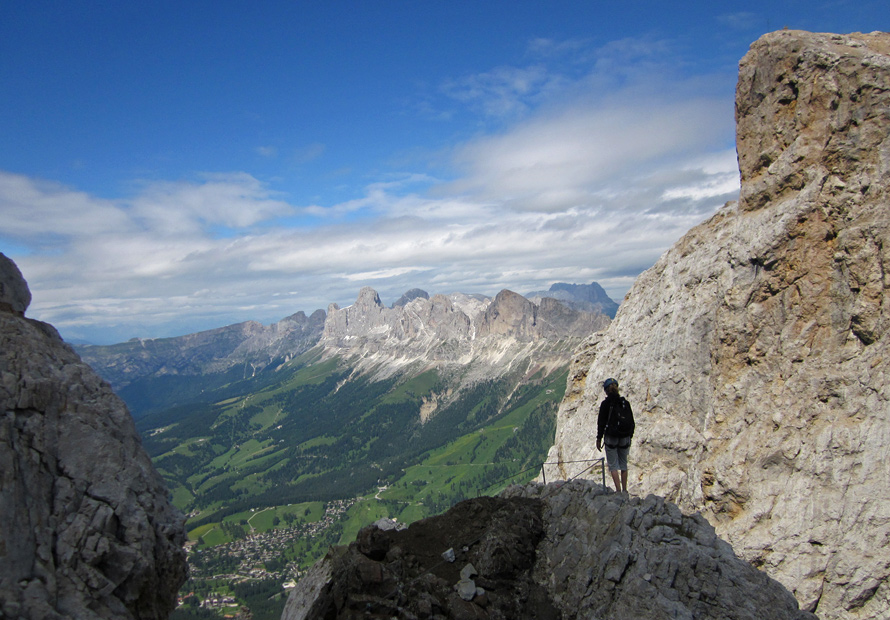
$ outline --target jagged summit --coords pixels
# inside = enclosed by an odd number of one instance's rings
[[[561,282],[553,284],[548,291],[537,291],[528,293],[524,296],[536,303],[540,303],[540,299],[549,298],[556,299],[575,309],[591,312],[601,312],[613,319],[620,305],[610,298],[602,287],[596,282],[586,285],[570,284]]]
[[[890,33],[840,35],[782,31],[762,36],[741,61],[736,100],[741,197],[689,232],[636,281],[609,328],[589,340],[576,354],[549,461],[595,457],[596,414],[604,377],[617,376],[636,413],[637,430],[632,453],[632,487],[665,496],[687,510],[701,510],[740,555],[786,585],[804,606],[825,620],[887,617],[890,607],[886,586],[890,565],[890,495],[887,447],[890,434],[890,336],[890,281],[885,277],[890,259],[890,115]]]
[[[667,618],[754,620],[815,620],[812,614],[800,611],[789,591],[735,555],[700,515],[688,516],[659,497],[629,498],[608,492],[595,483],[580,480],[569,483],[508,488],[500,497],[481,497],[460,503],[442,515],[414,523],[406,529],[382,529],[375,524],[364,529],[349,547],[335,548],[304,577],[291,594],[281,620],[334,619],[360,617],[518,619],[565,620]]]
[[[78,353],[119,391],[146,378],[168,376],[184,377],[224,373],[240,369],[249,376],[297,357],[316,346],[324,347],[328,355],[373,356],[366,366],[392,361],[385,374],[411,363],[420,363],[426,354],[431,362],[469,360],[479,349],[473,343],[482,335],[494,335],[527,344],[542,339],[579,339],[605,327],[610,319],[599,311],[572,308],[568,302],[554,303],[554,299],[531,302],[506,291],[494,298],[460,293],[431,295],[420,289],[411,289],[389,308],[384,306],[377,292],[372,287],[363,287],[352,305],[342,308],[336,303],[330,304],[327,311],[318,309],[309,316],[299,312],[268,326],[251,321],[173,338],[137,339],[110,346],[77,346]],[[507,326],[506,321],[516,321],[513,327]],[[560,355],[567,357],[568,349]]]
[[[359,370],[385,378],[410,366],[426,368],[433,366],[458,368],[470,382],[502,375],[519,361],[534,357],[537,364],[555,367],[565,364],[570,350],[587,335],[606,326],[610,320],[603,314],[575,310],[554,299],[545,299],[538,305],[511,291],[503,290],[493,300],[460,294],[417,296],[403,306],[385,307],[374,289],[366,287],[361,290],[355,303],[345,308],[331,304],[320,341],[327,355],[337,355],[357,360]]]
[[[429,299],[429,294],[425,291],[418,288],[413,288],[402,295],[397,301],[393,303],[392,308],[400,307],[417,298]]]

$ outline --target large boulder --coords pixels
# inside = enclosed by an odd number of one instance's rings
[[[4,305],[0,305],[0,534],[0,617],[36,619],[168,618],[176,603],[177,592],[186,577],[184,518],[168,501],[166,487],[143,449],[126,406],[96,374],[62,341],[54,327],[23,317],[30,295],[14,263],[0,254],[0,277]]]
[[[737,552],[789,588],[805,608],[825,619],[886,617],[890,610],[890,545],[890,379],[890,204],[890,33],[840,35],[782,31],[761,37],[741,62],[736,99],[741,196],[683,237],[649,270],[638,278],[607,331],[593,336],[576,353],[549,460],[562,462],[595,457],[596,417],[604,378],[617,376],[637,415],[637,433],[631,453],[631,491],[664,495],[687,511],[700,510]],[[549,468],[547,478],[572,474],[565,465]]]
[[[287,603],[281,620],[340,619],[363,617],[512,620],[519,618],[546,620],[633,620],[646,619],[751,620],[814,620],[812,614],[800,611],[791,593],[737,556],[701,516],[685,516],[677,507],[653,495],[643,499],[613,494],[591,481],[579,480],[564,485],[513,486],[497,498],[482,497],[462,502],[444,514],[414,523],[405,530],[368,526],[350,546],[335,548],[298,583]]]
[[[0,253],[0,311],[10,312],[23,317],[31,300],[31,294],[26,282],[18,268],[12,260]]]

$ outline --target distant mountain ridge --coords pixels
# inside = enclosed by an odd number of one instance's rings
[[[596,282],[586,285],[563,283],[554,283],[548,291],[536,291],[528,293],[524,296],[534,303],[538,303],[545,298],[557,299],[574,309],[590,312],[601,312],[613,319],[620,305],[610,298],[602,287]]]
[[[416,296],[403,305],[386,308],[372,288],[364,287],[354,305],[342,309],[334,303],[330,306],[320,342],[328,355],[336,354],[349,358],[358,358],[358,368],[382,377],[390,376],[409,365],[430,366],[467,365],[508,368],[511,357],[527,357],[533,349],[539,357],[565,364],[572,347],[556,345],[560,342],[577,341],[609,325],[610,319],[602,313],[575,310],[554,299],[543,299],[539,305],[509,290],[503,290],[493,299],[474,297],[458,293],[450,295]]]
[[[364,287],[353,304],[341,309],[336,303],[308,315],[301,311],[268,326],[251,321],[178,337],[158,339],[136,339],[109,346],[75,346],[76,352],[122,395],[137,418],[144,411],[172,404],[174,396],[184,401],[222,383],[249,378],[266,369],[274,369],[318,346],[323,357],[356,358],[358,370],[383,378],[403,371],[407,366],[422,367],[475,363],[477,379],[510,367],[510,360],[527,357],[534,349],[547,365],[565,365],[575,342],[606,327],[611,319],[600,311],[574,308],[573,302],[543,297],[534,302],[506,289],[493,298],[459,293],[432,296],[420,289],[411,289],[388,309],[373,288]],[[168,387],[159,391],[154,380],[166,377]],[[568,290],[585,292],[592,287],[603,290],[595,283]]]

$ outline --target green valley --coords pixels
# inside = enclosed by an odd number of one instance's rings
[[[249,607],[255,618],[275,617],[284,601],[281,585],[294,580],[331,546],[353,540],[359,529],[384,517],[406,524],[441,512],[460,500],[482,494],[494,494],[513,482],[525,482],[536,476],[554,437],[556,410],[565,390],[567,365],[546,373],[528,361],[497,377],[467,383],[456,369],[434,368],[378,380],[355,372],[348,362],[334,356],[323,360],[316,348],[286,363],[263,371],[249,381],[237,381],[202,391],[201,399],[144,415],[137,422],[144,444],[171,491],[174,503],[188,515],[192,577],[183,592],[195,601],[228,600],[212,612],[216,614],[247,601],[235,592],[238,584],[278,583],[266,617],[255,602]],[[190,618],[209,610],[184,604],[176,616]]]

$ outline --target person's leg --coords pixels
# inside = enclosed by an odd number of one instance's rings
[[[619,470],[620,470],[618,454],[618,448],[606,445],[605,448],[606,458],[606,462],[615,485],[616,491],[620,491],[620,477]]]
[[[620,492],[621,490],[620,474],[625,472],[621,472],[618,470],[612,470],[610,471],[616,490],[616,492]]]
[[[627,493],[628,465],[627,460],[629,452],[630,446],[629,444],[626,446],[622,446],[617,449],[617,458],[619,465],[617,468],[620,472],[621,490]]]

